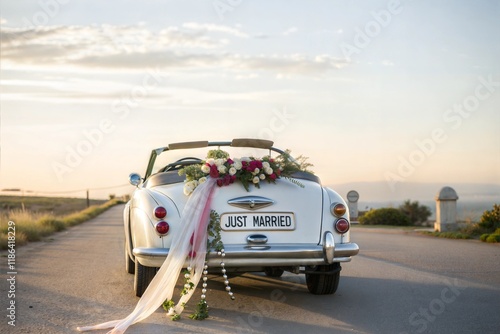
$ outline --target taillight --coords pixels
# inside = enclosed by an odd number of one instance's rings
[[[167,214],[167,211],[164,207],[160,206],[159,206],[154,209],[154,216],[159,219],[161,219],[165,218]]]
[[[158,234],[163,236],[169,232],[169,224],[165,221],[161,221],[157,223],[155,228]]]
[[[347,207],[344,204],[340,203],[333,203],[330,208],[331,212],[334,216],[339,217],[343,216],[346,212],[347,211]]]
[[[337,232],[342,234],[347,232],[349,230],[350,226],[349,222],[347,219],[341,218],[342,219],[338,219],[334,224],[335,229]]]

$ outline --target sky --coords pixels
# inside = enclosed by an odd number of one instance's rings
[[[384,198],[398,197],[409,184],[432,183],[447,185],[467,183],[500,186],[500,1],[403,1],[370,1],[332,0],[302,1],[226,0],[186,1],[14,0],[0,2],[1,45],[0,66],[0,189],[21,189],[24,194],[82,196],[88,188],[93,198],[131,193],[133,186],[127,185],[129,172],[144,173],[151,150],[174,142],[204,140],[217,141],[244,138],[271,139],[278,148],[292,150],[292,154],[306,156],[325,186],[377,183]]]

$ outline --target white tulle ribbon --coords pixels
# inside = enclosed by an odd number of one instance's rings
[[[190,196],[183,211],[179,230],[173,240],[168,256],[138,302],[133,312],[123,319],[111,321],[96,325],[76,328],[80,331],[85,331],[112,328],[107,334],[115,334],[124,333],[128,327],[147,318],[161,306],[165,300],[171,300],[176,283],[187,257],[191,254],[190,261],[191,273],[190,280],[196,288],[202,274],[206,255],[207,229],[209,221],[211,198],[217,180],[211,178],[198,186]],[[182,296],[176,305],[169,313],[181,314],[184,305],[190,298],[194,292],[194,287]]]

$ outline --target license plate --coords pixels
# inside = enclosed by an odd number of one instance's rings
[[[278,212],[276,213],[240,213],[222,214],[220,222],[222,229],[226,231],[251,230],[295,230],[295,220],[294,213]]]

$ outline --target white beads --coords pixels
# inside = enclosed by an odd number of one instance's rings
[[[227,274],[226,275],[227,271],[225,268],[225,263],[222,261],[220,264],[222,268],[221,270],[223,279],[224,279],[225,289],[232,300],[236,299],[235,298],[233,292],[231,292],[231,287],[229,286],[229,282]],[[224,258],[226,254],[225,255],[224,249],[221,249],[217,254],[223,258]]]

